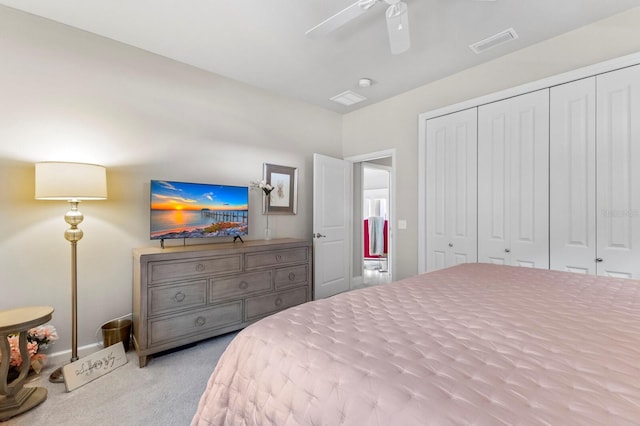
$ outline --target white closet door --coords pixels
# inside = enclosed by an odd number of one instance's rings
[[[426,219],[427,239],[426,243],[427,271],[435,270],[461,263],[477,262],[477,109],[473,108],[429,120],[426,127],[426,145],[427,167],[426,171],[427,187],[426,200],[427,204]]]
[[[595,76],[551,88],[550,95],[550,269],[589,274],[596,274],[596,162],[595,158],[596,142],[596,115],[595,111],[596,83]]]
[[[479,107],[478,170],[478,257],[480,262],[487,262],[541,268],[549,268],[549,166],[549,90],[545,89]]]
[[[603,260],[597,266],[599,275],[640,278],[640,66],[634,66],[597,76],[597,170],[598,174],[597,191],[597,250],[598,258]]]

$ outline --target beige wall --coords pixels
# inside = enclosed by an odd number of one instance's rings
[[[160,244],[149,240],[149,179],[159,179],[240,185],[261,177],[263,162],[299,167],[299,214],[269,219],[276,237],[308,238],[311,234],[312,153],[316,152],[341,158],[341,115],[300,102],[289,100],[143,51],[0,6],[0,206],[0,309],[29,305],[54,305],[54,323],[61,336],[53,351],[70,349],[70,247],[62,235],[67,227],[63,217],[68,208],[66,202],[34,201],[34,162],[52,160],[93,162],[107,166],[109,200],[82,203],[80,207],[86,218],[80,227],[85,235],[78,245],[79,275],[79,346],[95,343],[96,330],[107,320],[132,312],[132,248]],[[261,238],[266,221],[261,212],[261,195],[252,191],[250,201],[250,237]]]
[[[417,247],[418,215],[418,115],[446,106],[599,62],[640,51],[640,7],[627,12],[549,40],[411,91],[388,100],[345,115],[343,119],[343,139],[344,155],[348,157],[393,148],[397,148],[396,220],[407,220],[407,229],[396,231],[396,278],[411,276],[418,271]]]

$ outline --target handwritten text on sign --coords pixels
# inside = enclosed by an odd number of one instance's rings
[[[106,374],[127,363],[127,359],[122,342],[115,344],[78,360],[63,367],[63,372],[67,393],[94,380]]]

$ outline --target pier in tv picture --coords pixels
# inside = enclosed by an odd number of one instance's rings
[[[248,187],[178,182],[161,180],[151,180],[150,189],[150,236],[152,240],[243,236],[248,234]]]

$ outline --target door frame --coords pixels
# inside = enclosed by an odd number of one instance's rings
[[[396,148],[384,150],[343,158],[353,164],[361,163],[382,158],[391,157],[391,163],[389,193],[389,225],[388,227],[389,237],[388,248],[389,246],[388,266],[390,273],[392,282],[395,281],[396,271],[396,240],[395,236],[397,231],[395,222],[396,212]],[[356,277],[351,276],[351,289],[363,287],[363,275]],[[361,251],[359,258],[362,259],[363,255],[363,242],[357,246],[352,243],[353,249]],[[351,266],[351,275],[355,272],[354,258],[355,252],[353,252],[350,260]],[[351,242],[355,237],[355,225],[351,231]],[[352,197],[355,198],[355,192]]]

